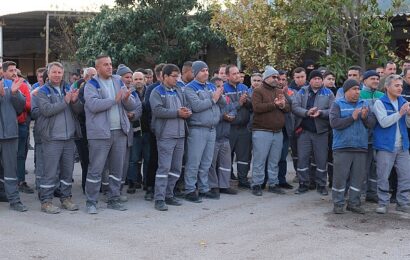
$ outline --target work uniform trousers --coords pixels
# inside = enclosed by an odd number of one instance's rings
[[[188,193],[194,192],[196,189],[196,184],[198,184],[198,188],[200,193],[205,193],[209,191],[208,176],[209,172],[212,162],[214,152],[214,148],[216,139],[216,132],[215,128],[199,127],[191,127],[189,130],[189,135],[187,139],[187,160],[185,168],[185,192]]]
[[[85,191],[87,199],[87,202],[94,204],[98,201],[100,187],[101,185],[102,177],[106,162],[109,170],[108,183],[108,200],[112,200],[119,199],[123,173],[123,169],[126,153],[127,137],[122,130],[111,130],[111,137],[108,139],[88,139],[89,144],[90,162],[86,182]]]
[[[304,130],[303,131],[298,138],[297,142],[298,148],[298,161],[297,172],[299,179],[300,184],[308,185],[310,181],[309,179],[310,165],[310,158],[313,152],[315,162],[316,166],[315,176],[317,185],[322,186],[326,186],[327,180],[327,172],[328,138],[328,134],[327,132],[319,134]]]
[[[231,159],[233,163],[234,154],[236,156],[237,168],[237,174],[239,183],[247,183],[248,181],[247,176],[249,172],[250,166],[251,157],[252,139],[252,134],[246,126],[241,127],[235,126],[231,126],[230,131],[230,135],[229,140],[231,148]]]
[[[344,151],[337,150],[333,152],[333,173],[332,194],[333,204],[343,206],[345,201],[345,197],[346,184],[348,180],[350,184],[349,189],[349,193],[348,204],[354,206],[360,206],[361,187],[366,177],[365,171],[367,154],[366,152]]]
[[[375,152],[373,148],[372,144],[369,144],[366,162],[366,167],[365,171],[366,173],[366,177],[363,185],[365,189],[363,190],[366,192],[366,196],[376,198],[377,196],[377,174],[376,169]]]
[[[156,174],[154,200],[165,200],[165,198],[172,198],[174,195],[174,189],[175,185],[181,174],[182,163],[182,159],[184,154],[184,138],[157,138],[158,160],[158,168]]]
[[[396,148],[394,152],[381,151],[377,151],[376,155],[377,181],[377,192],[379,200],[379,205],[388,205],[390,199],[389,192],[389,182],[388,178],[393,167],[394,166],[396,170],[398,179],[397,200],[398,205],[406,205],[410,202],[408,197],[410,189],[410,160],[409,151],[401,148]]]
[[[40,179],[40,189],[39,191],[41,203],[50,202],[53,198],[53,194],[56,187],[56,179],[60,180],[60,189],[61,195],[60,199],[71,197],[72,180],[74,165],[74,158],[75,144],[73,139],[68,140],[56,141],[46,141],[42,143],[42,147],[44,163],[44,172]]]
[[[210,169],[208,178],[209,188],[230,188],[230,184],[231,164],[232,166],[231,157],[231,153],[230,144],[228,139],[216,140],[213,157],[212,164]]]
[[[35,143],[35,172],[34,170],[36,180],[35,181],[35,185],[37,190],[39,190],[40,186],[41,179],[44,173],[44,160],[42,148],[42,143]]]
[[[252,136],[253,152],[252,179],[252,186],[262,185],[265,175],[265,167],[267,162],[268,181],[267,182],[269,186],[273,186],[279,183],[278,177],[278,173],[279,169],[278,165],[282,152],[283,139],[283,135],[282,131],[277,132],[263,131],[253,131]]]
[[[4,182],[4,189],[7,197],[10,204],[13,203],[19,202],[20,200],[19,194],[17,188],[17,184],[18,182],[16,174],[17,172],[17,160],[18,140],[16,137],[11,139],[0,139],[0,156],[1,164],[3,169],[1,172],[0,181]]]
[[[24,182],[25,180],[25,173],[26,175],[25,169],[25,165],[27,154],[26,152],[27,148],[27,138],[29,129],[27,125],[28,124],[22,123],[24,124],[18,124],[18,136],[19,134],[18,141],[17,162],[17,177],[19,182]]]

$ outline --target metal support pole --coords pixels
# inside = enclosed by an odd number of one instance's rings
[[[49,64],[48,63],[49,46],[49,13],[47,13],[46,20],[46,40],[45,57],[45,65]]]

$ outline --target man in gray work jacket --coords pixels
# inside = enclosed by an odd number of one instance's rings
[[[190,109],[186,107],[186,102],[181,89],[177,85],[177,79],[179,75],[179,68],[173,64],[166,64],[162,71],[163,80],[161,84],[154,89],[150,97],[150,104],[152,112],[152,127],[157,139],[158,157],[158,168],[156,173],[155,188],[155,208],[160,211],[164,211],[168,209],[166,205],[180,206],[181,204],[174,196],[173,190],[178,179],[180,177],[184,152],[184,142],[186,133],[185,126],[185,119],[189,118],[192,113]]]
[[[86,182],[85,190],[87,198],[86,208],[89,214],[97,214],[97,204],[101,182],[102,174],[106,163],[108,164],[109,174],[108,208],[122,211],[127,209],[120,200],[120,191],[123,172],[123,165],[125,160],[127,140],[127,135],[130,128],[130,123],[126,113],[135,110],[137,105],[134,98],[131,94],[131,90],[127,90],[122,82],[120,77],[116,75],[112,75],[112,66],[111,57],[104,55],[96,57],[95,66],[97,71],[97,75],[87,82],[84,92],[87,136],[89,143],[89,152],[90,162]]]
[[[218,105],[224,106],[225,100],[221,97],[223,93],[223,88],[217,88],[212,84],[207,81],[209,74],[207,64],[202,61],[195,61],[192,66],[195,78],[185,88],[185,94],[189,105],[192,110],[192,115],[188,121],[189,129],[189,135],[187,139],[187,159],[185,167],[185,190],[186,192],[185,199],[192,202],[202,202],[196,192],[196,185],[198,181],[199,195],[213,199],[218,199],[220,194],[210,191],[208,180],[208,175],[212,162],[216,137],[216,126],[219,122],[220,116],[220,108]]]
[[[298,151],[297,173],[299,178],[299,187],[296,193],[301,194],[307,192],[309,183],[309,173],[310,157],[313,151],[314,158],[317,165],[316,174],[317,191],[324,196],[328,194],[326,186],[327,178],[327,164],[328,142],[328,136],[330,128],[329,121],[329,114],[330,108],[334,101],[334,94],[322,84],[323,77],[319,70],[314,70],[309,75],[309,85],[302,87],[296,95],[294,103],[292,105],[292,111],[296,117],[296,121],[295,126],[298,137],[297,141]]]
[[[22,212],[27,211],[27,207],[22,204],[20,200],[19,193],[17,189],[17,157],[18,135],[18,130],[17,115],[23,111],[25,104],[25,97],[20,93],[19,88],[23,81],[23,79],[13,82],[10,80],[4,79],[0,79],[0,160],[2,168],[0,170],[1,174],[0,178],[4,183],[4,187],[7,198],[10,204],[10,209]]]
[[[74,155],[75,147],[74,138],[81,137],[81,131],[79,123],[74,112],[77,114],[82,111],[82,106],[78,99],[78,90],[74,90],[70,91],[69,86],[63,81],[64,69],[62,64],[58,62],[53,62],[48,65],[48,82],[38,91],[38,106],[40,114],[37,121],[39,133],[42,142],[43,162],[43,173],[40,179],[40,186],[39,195],[41,203],[41,210],[46,213],[51,214],[59,213],[60,209],[52,204],[53,195],[56,183],[56,178],[60,180],[61,202],[62,208],[72,211],[78,210],[78,206],[71,201],[72,178],[74,167]]]

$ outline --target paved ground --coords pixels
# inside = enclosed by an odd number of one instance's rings
[[[102,202],[99,215],[87,215],[84,210],[84,198],[80,189],[80,165],[76,164],[75,173],[74,200],[81,205],[81,210],[77,212],[64,211],[58,215],[47,215],[41,212],[37,196],[22,194],[22,201],[31,209],[25,213],[10,211],[6,203],[0,203],[0,259],[189,259],[359,259],[410,259],[410,215],[395,212],[391,206],[391,213],[381,216],[374,213],[375,204],[366,205],[367,215],[358,215],[350,213],[343,215],[335,215],[331,213],[332,205],[329,197],[322,197],[314,191],[302,196],[294,195],[292,190],[285,195],[275,195],[265,192],[263,197],[254,197],[249,191],[243,190],[236,196],[222,195],[220,200],[207,200],[200,204],[186,202],[180,207],[171,207],[167,213],[154,210],[152,203],[143,200],[143,191],[129,197],[128,211],[120,212],[108,210]],[[31,172],[27,176],[29,184],[33,185],[33,155],[31,150],[26,168]],[[294,176],[290,172],[289,179]]]

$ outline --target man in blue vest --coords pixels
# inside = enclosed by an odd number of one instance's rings
[[[368,129],[374,127],[376,120],[373,114],[371,113],[366,101],[359,99],[360,93],[360,83],[353,79],[347,79],[343,85],[344,97],[335,101],[331,108],[329,116],[330,124],[333,129],[333,146],[332,144],[334,170],[332,190],[332,195],[334,206],[333,210],[335,214],[340,214],[344,213],[345,193],[347,180],[350,180],[348,204],[346,209],[355,213],[364,214],[365,210],[360,205],[361,188],[366,175],[365,171],[368,145]]]
[[[395,166],[398,178],[397,199],[397,203],[396,210],[408,213],[410,213],[409,197],[408,199],[410,187],[410,170],[409,141],[407,129],[410,125],[410,111],[409,104],[401,95],[403,88],[403,80],[399,75],[393,74],[386,77],[385,84],[386,94],[374,103],[374,112],[378,121],[374,130],[374,139],[373,146],[376,151],[377,173],[378,178],[377,183],[379,204],[376,210],[377,213],[384,214],[388,212],[389,196],[389,183],[388,179],[392,168]]]

